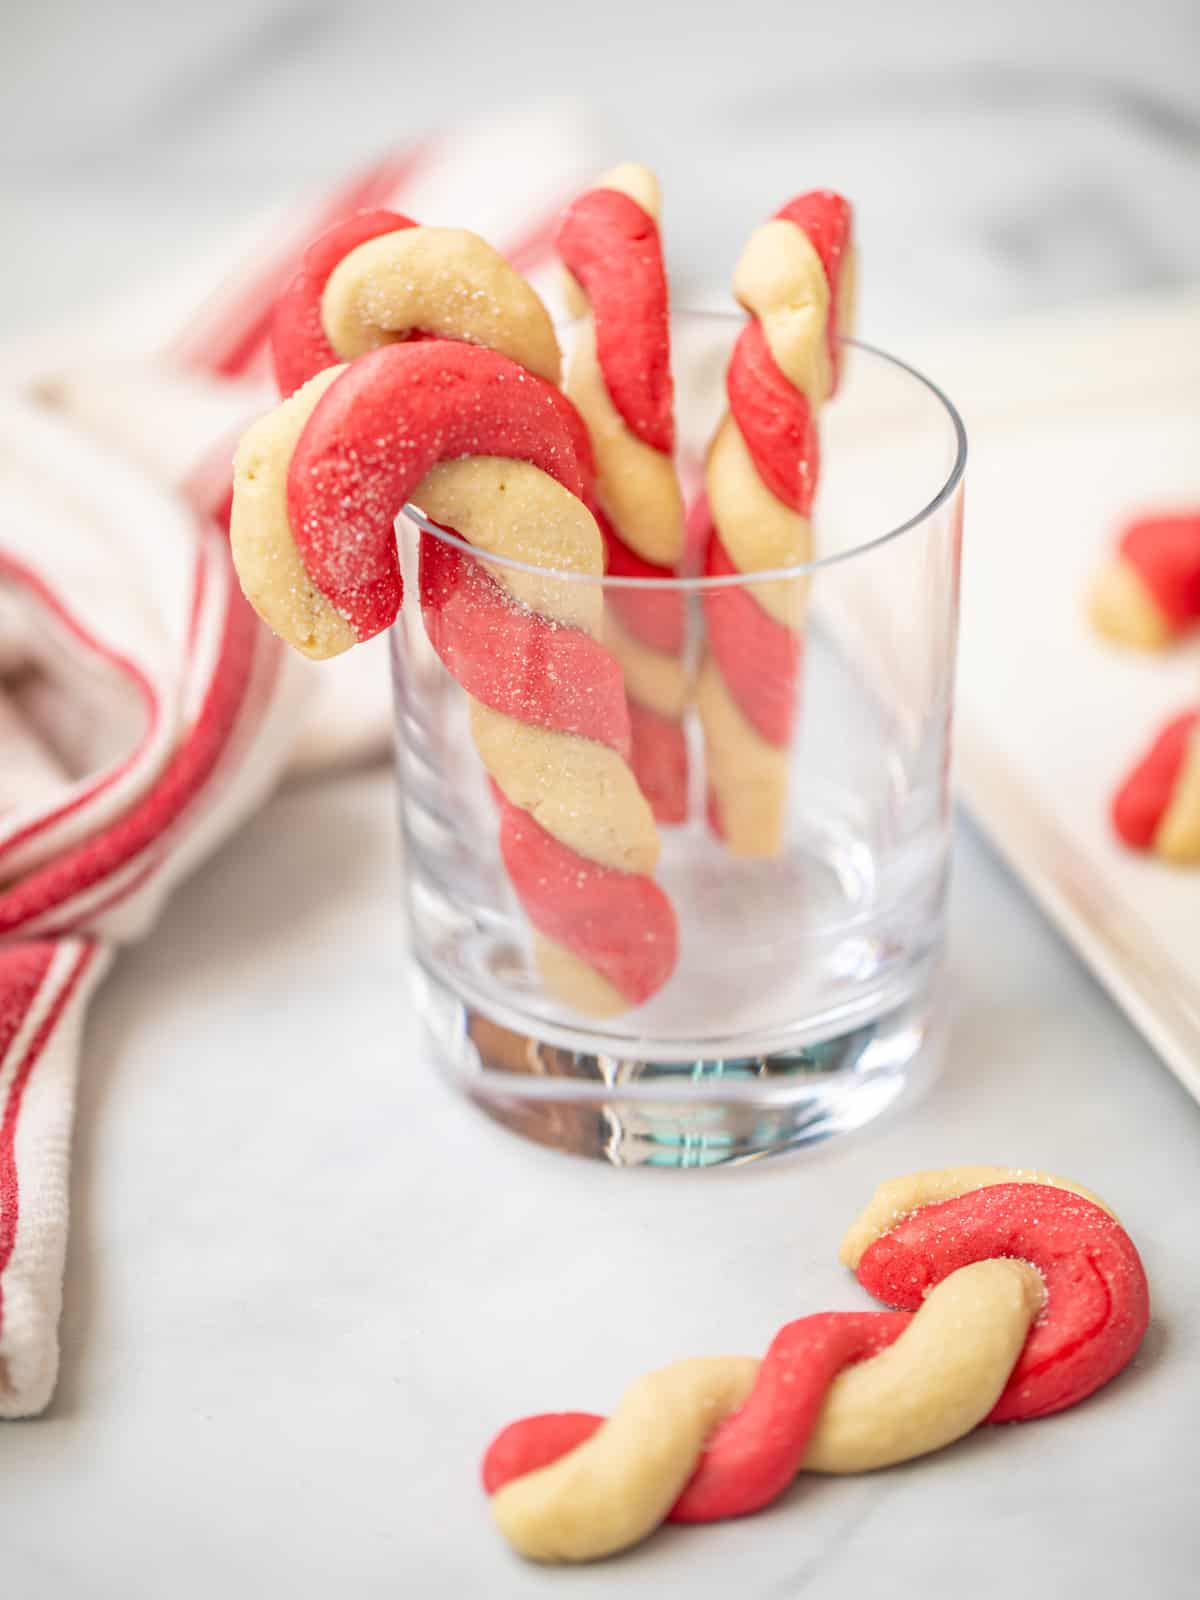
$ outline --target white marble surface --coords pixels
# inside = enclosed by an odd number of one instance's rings
[[[958,1017],[948,1068],[923,1105],[885,1128],[802,1159],[724,1175],[618,1174],[543,1154],[489,1127],[432,1083],[408,1036],[394,882],[390,783],[378,774],[292,790],[183,889],[150,944],[123,960],[96,1004],[87,1033],[60,1393],[47,1418],[0,1430],[0,1585],[19,1600],[266,1595],[740,1594],[858,1599],[964,1589],[976,1596],[1192,1595],[1200,1550],[1193,1489],[1200,1466],[1200,1247],[1199,1115],[967,826],[961,826],[952,950]],[[615,4],[590,28],[569,5],[526,4],[518,37],[502,8],[251,5],[8,8],[0,167],[20,220],[0,261],[0,334],[79,308],[118,284],[131,254],[165,265],[270,198],[326,177],[480,96],[482,108],[549,91],[585,93],[616,138],[663,168],[681,277],[720,279],[745,227],[778,192],[825,180],[856,195],[871,266],[865,332],[899,346],[910,332],[1194,279],[1200,254],[1196,6],[879,4],[690,8],[678,42],[664,8]],[[764,1518],[710,1530],[674,1530],[615,1565],[563,1575],[519,1567],[493,1537],[473,1474],[494,1426],[531,1408],[609,1406],[631,1374],[686,1351],[759,1350],[782,1319],[863,1299],[835,1263],[839,1231],[881,1175],[961,1158],[1049,1165],[1100,1187],[1142,1243],[1156,1293],[1156,1320],[1135,1369],[1086,1406],[1055,1421],[979,1435],[938,1458],[868,1479],[802,1483]]]
[[[1200,1368],[1200,1284],[1195,1237],[1197,1113],[987,855],[968,840],[956,898],[953,968],[958,1015],[948,1068],[924,1104],[892,1125],[803,1159],[725,1173],[618,1172],[532,1148],[485,1123],[435,1083],[409,1043],[393,881],[379,868],[392,849],[391,783],[382,773],[297,791],[280,800],[178,895],[154,940],[122,963],[93,1010],[83,1088],[60,1394],[46,1419],[0,1430],[0,1545],[9,1592],[22,1599],[387,1596],[702,1595],[877,1597],[951,1592],[970,1562],[977,1599],[1192,1594],[1200,1540],[1193,1507],[1200,1437],[1192,1423]],[[1052,1166],[1100,1185],[1141,1244],[1156,1293],[1155,1322],[1134,1368],[1093,1401],[1055,1420],[986,1432],[930,1460],[864,1479],[804,1481],[755,1521],[668,1532],[616,1563],[568,1574],[522,1567],[493,1535],[475,1475],[481,1449],[497,1425],[533,1409],[609,1407],[631,1376],[684,1353],[759,1352],[781,1322],[804,1311],[869,1303],[835,1259],[839,1234],[881,1175],[964,1157]]]

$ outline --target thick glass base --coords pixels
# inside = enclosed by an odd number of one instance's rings
[[[930,1079],[940,1058],[945,1027],[935,963],[931,961],[906,999],[830,1038],[803,1037],[761,1053],[697,1055],[685,1060],[608,1054],[590,1045],[586,1034],[546,1036],[483,1013],[427,970],[418,969],[416,979],[427,1042],[440,1073],[493,1119],[540,1144],[624,1166],[691,1168],[740,1163],[801,1148],[863,1126]]]

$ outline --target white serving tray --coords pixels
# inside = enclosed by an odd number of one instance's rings
[[[1113,787],[1168,717],[1200,701],[1200,643],[1157,657],[1122,651],[1092,636],[1083,609],[1087,585],[1124,515],[1177,500],[1200,503],[1200,302],[1189,300],[1016,330],[1001,344],[994,335],[922,352],[923,364],[965,410],[970,437],[957,743],[957,778],[964,801],[1026,885],[1189,1091],[1200,1101],[1200,870],[1175,869],[1122,849],[1111,832],[1107,806]]]

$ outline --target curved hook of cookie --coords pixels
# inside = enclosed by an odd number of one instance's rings
[[[471,454],[527,460],[581,498],[584,479],[575,448],[577,421],[568,400],[553,386],[496,352],[444,340],[379,348],[347,366],[323,372],[246,431],[235,458],[231,542],[239,578],[250,602],[274,631],[303,653],[319,660],[339,653],[391,625],[403,598],[393,522],[436,464]]]
[[[855,1272],[866,1249],[876,1240],[908,1216],[924,1207],[953,1199],[977,1190],[1003,1184],[1035,1184],[1053,1187],[1081,1196],[1104,1210],[1109,1210],[1094,1192],[1069,1180],[1038,1170],[989,1165],[963,1165],[951,1168],[923,1170],[887,1181],[878,1187],[868,1204],[844,1235],[839,1250],[839,1261]]]
[[[635,438],[659,453],[670,455],[675,443],[673,388],[669,362],[668,289],[658,228],[659,194],[657,182],[649,170],[629,162],[605,175],[565,210],[556,233],[556,248],[567,270],[569,296],[577,315],[590,311],[595,323],[596,354],[607,393],[621,420]]]
[[[729,1357],[728,1364],[684,1362],[639,1381],[610,1420],[579,1412],[525,1419],[500,1433],[484,1460],[484,1480],[496,1521],[518,1550],[536,1559],[583,1560],[620,1549],[661,1520],[702,1521],[750,1512],[774,1500],[799,1469],[829,1473],[871,1470],[941,1448],[983,1422],[1043,1415],[1083,1398],[1120,1369],[1138,1346],[1148,1314],[1145,1280],[1135,1249],[1110,1212],[1079,1186],[1010,1169],[975,1167],[917,1174],[883,1187],[848,1234],[842,1252],[874,1294],[914,1312],[818,1314],[781,1329],[760,1365]],[[681,1462],[665,1438],[673,1427],[675,1441],[693,1451],[691,1471],[680,1485]],[[643,1454],[645,1430],[653,1428],[655,1448]]]
[[[684,538],[682,501],[672,458],[675,442],[667,283],[658,226],[658,185],[648,169],[630,163],[613,170],[566,208],[556,235],[556,247],[568,273],[568,296],[577,313],[591,312],[591,323],[577,337],[568,372],[567,389],[587,423],[596,459],[599,497],[619,539],[641,558],[664,570],[673,567],[682,553]]]
[[[877,1299],[897,1308],[916,1309],[934,1285],[970,1264],[1004,1256],[1026,1262],[1039,1272],[1047,1293],[1047,1310],[1026,1343],[988,1419],[996,1422],[1032,1419],[1075,1405],[1106,1383],[1129,1361],[1144,1335],[1149,1313],[1148,1287],[1136,1248],[1114,1217],[1091,1200],[1063,1189],[1019,1183],[1000,1183],[938,1204],[926,1205],[891,1228],[864,1251],[857,1266],[858,1279]]]
[[[415,220],[391,210],[376,209],[357,212],[323,231],[306,246],[297,269],[276,300],[272,316],[270,340],[276,382],[281,396],[286,398],[319,373],[342,360],[326,332],[322,316],[322,299],[329,276],[343,259],[368,240],[417,227]]]
[[[418,337],[461,340],[499,351],[551,383],[558,384],[562,360],[550,316],[530,284],[494,249],[475,233],[459,229],[424,227],[396,212],[378,210],[358,213],[329,228],[307,247],[298,270],[277,302],[270,336],[280,394],[289,395],[320,371],[387,344]]]

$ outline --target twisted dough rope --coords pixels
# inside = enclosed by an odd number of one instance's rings
[[[1174,864],[1200,864],[1200,712],[1188,712],[1169,722],[1120,786],[1112,802],[1112,821],[1119,838],[1132,849],[1151,852]]]
[[[707,528],[706,573],[716,577],[778,569],[807,562],[812,554],[810,515],[819,469],[817,412],[835,389],[839,373],[839,338],[852,324],[855,272],[849,203],[830,191],[816,191],[797,196],[752,235],[736,268],[732,287],[751,318],[738,338],[727,371],[728,412],[717,428],[706,466],[706,503],[698,511]],[[793,578],[711,591],[704,597],[708,652],[698,677],[696,699],[706,738],[710,820],[735,854],[774,857],[782,849],[790,740],[793,732],[806,584]]]
[[[587,424],[596,462],[598,497],[610,575],[650,581],[672,578],[684,546],[682,499],[673,461],[675,433],[669,351],[668,290],[658,225],[661,209],[658,181],[646,167],[627,163],[611,170],[566,209],[555,241],[566,270],[568,302],[574,315],[590,317],[572,352],[566,388]],[[659,822],[683,822],[687,812],[687,760],[683,721],[690,688],[684,665],[685,613],[683,596],[673,589],[655,593],[640,588],[609,590],[605,637],[624,668],[630,710],[635,772]]]
[[[271,340],[280,389],[285,394],[340,359],[351,359],[389,342],[440,335],[494,348],[552,383],[560,377],[560,354],[551,321],[535,291],[487,242],[464,230],[421,227],[395,212],[375,211],[351,217],[314,240],[276,309]],[[501,849],[517,892],[527,906],[539,905],[538,966],[552,991],[592,1014],[612,1014],[643,998],[668,956],[661,906],[635,898],[623,880],[612,881],[601,867],[580,871],[578,853],[556,847],[553,835],[506,803],[500,788]],[[451,672],[487,707],[505,703],[515,662],[519,670],[518,699],[533,703],[537,677],[560,667],[559,698],[579,701],[590,692],[589,659],[571,659],[572,635],[557,635],[555,652],[546,653],[544,626],[510,611],[501,630],[512,654],[498,654],[496,629],[476,619],[488,612],[489,587],[449,548],[426,538],[422,548],[422,602],[430,635]],[[574,569],[569,522],[561,542],[553,540],[551,510],[542,515],[542,537],[525,546],[516,527],[496,538],[496,505],[470,541],[502,554]],[[500,582],[536,612],[595,630],[594,599],[584,604],[582,589],[505,573]],[[572,949],[607,950],[607,967],[625,1000],[578,968]],[[564,407],[584,476],[582,495],[593,510],[593,469],[582,422]],[[492,760],[511,767],[502,724],[475,716],[476,740],[492,749]],[[574,768],[528,774],[525,790],[550,788],[564,805]],[[631,927],[643,910],[650,916],[643,960],[629,967]],[[630,736],[599,719],[599,737],[614,737],[625,754]],[[586,723],[572,722],[572,707],[560,705],[557,714],[586,735]],[[536,792],[530,796],[534,810],[545,803]],[[644,820],[631,817],[636,836]],[[551,762],[553,746],[540,752]]]
[[[688,1359],[642,1378],[627,1391],[610,1420],[579,1412],[524,1419],[499,1434],[484,1458],[483,1477],[495,1521],[517,1552],[540,1561],[583,1561],[613,1553],[644,1538],[663,1521],[705,1521],[745,1514],[774,1501],[799,1470],[838,1474],[874,1470],[943,1448],[981,1423],[1041,1417],[1073,1405],[1109,1381],[1134,1355],[1148,1322],[1148,1289],[1137,1250],[1110,1212],[1088,1191],[1049,1175],[1005,1168],[962,1167],[911,1175],[883,1186],[843,1240],[841,1258],[880,1301],[903,1310],[879,1313],[824,1313],[794,1321],[778,1333],[762,1362],[742,1357]]]
[[[1131,522],[1120,537],[1116,555],[1096,578],[1089,599],[1089,616],[1096,630],[1118,643],[1146,650],[1164,649],[1200,624],[1200,510],[1188,510],[1141,518]]]
[[[598,578],[602,569],[602,538],[581,497],[585,479],[576,451],[578,420],[562,393],[506,356],[473,344],[435,340],[387,345],[318,375],[247,431],[236,454],[231,543],[242,588],[269,625],[304,655],[329,658],[391,625],[403,599],[393,522],[409,500],[485,553]],[[677,935],[672,907],[652,879],[659,846],[653,818],[628,766],[629,728],[620,668],[599,640],[602,600],[599,586],[473,562],[454,547],[428,536],[422,541],[421,590],[429,640],[469,696],[473,737],[501,804],[501,853],[534,930],[538,965],[548,989],[583,1012],[608,1015],[641,1003],[664,983],[676,963]]]

